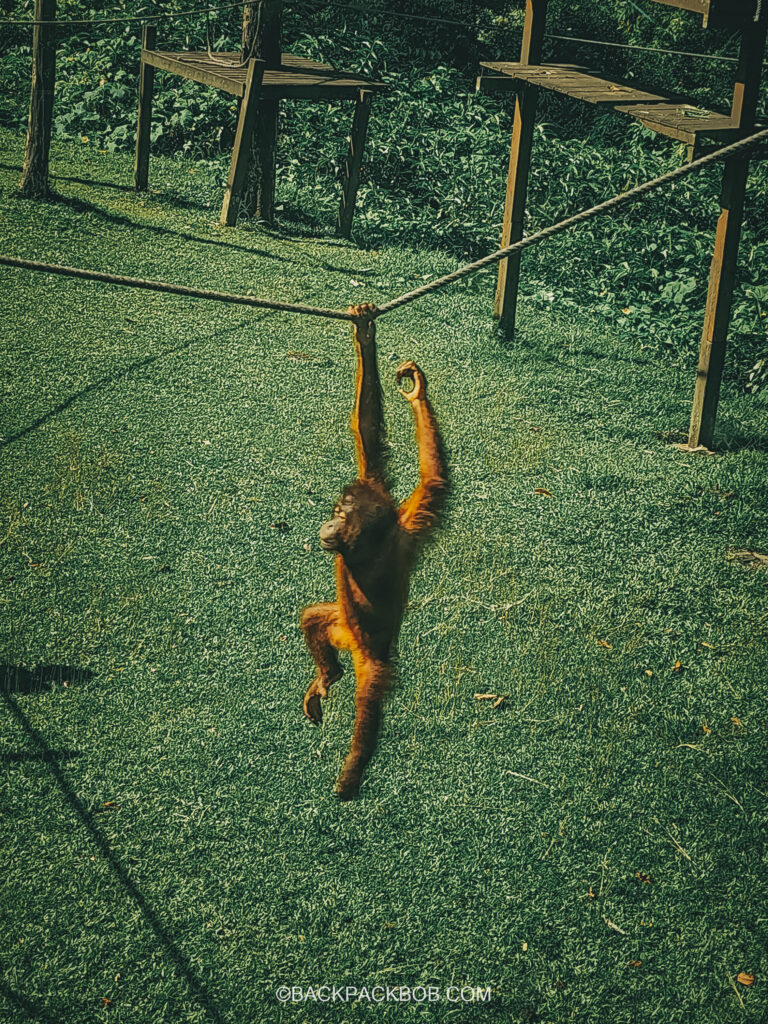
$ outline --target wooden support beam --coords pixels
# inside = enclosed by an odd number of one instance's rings
[[[724,167],[721,197],[721,211],[717,226],[714,250],[710,271],[707,302],[698,363],[688,442],[688,448],[712,447],[724,364],[743,215],[745,194],[749,167],[749,155],[728,159]],[[739,66],[734,92],[732,115],[745,135],[753,129],[758,101],[766,34],[766,19],[743,30]]]
[[[256,125],[251,144],[251,153],[245,197],[245,203],[250,214],[270,224],[274,217],[276,152],[278,128],[279,98],[267,96],[260,92],[256,117]],[[243,58],[254,57],[264,61],[267,69],[281,69],[281,48],[283,0],[261,0],[258,4],[248,4],[244,7],[242,43],[243,47]]]
[[[154,50],[156,43],[156,24],[144,24],[142,31],[142,57],[140,68],[138,95],[138,111],[136,137],[134,171],[134,189],[145,190],[148,185],[148,179],[154,78],[155,68],[143,59],[144,51]]]
[[[19,187],[24,196],[41,198],[48,194],[49,156],[54,96],[56,64],[56,25],[38,22],[54,22],[56,17],[56,0],[35,0],[32,52],[33,56],[29,116],[24,163]]]
[[[507,246],[522,238],[538,91],[537,87],[525,83],[516,97],[514,123],[510,153],[501,247]],[[495,302],[495,315],[499,318],[501,331],[510,340],[514,332],[520,265],[520,253],[500,261]],[[542,56],[547,4],[547,0],[527,0],[520,63],[539,64]]]
[[[236,222],[247,180],[249,163],[252,151],[253,138],[258,116],[260,89],[264,68],[264,62],[252,58],[249,62],[246,78],[245,91],[240,107],[237,130],[233,148],[227,186],[220,216],[220,222],[232,227]]]
[[[349,152],[344,164],[344,176],[341,202],[338,215],[338,232],[342,237],[349,238],[350,236],[360,178],[360,174],[371,107],[372,94],[367,91],[361,91],[356,102],[351,133],[349,137]]]

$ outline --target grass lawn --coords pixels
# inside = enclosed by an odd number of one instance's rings
[[[577,319],[522,308],[520,339],[503,348],[491,321],[492,272],[399,311],[380,322],[379,351],[398,494],[405,495],[417,480],[411,413],[394,388],[394,367],[414,357],[426,372],[452,466],[453,491],[444,524],[415,573],[400,645],[400,675],[358,803],[339,805],[332,788],[350,738],[354,710],[350,675],[337,684],[320,729],[303,720],[300,701],[313,670],[297,625],[302,606],[333,595],[331,558],[319,548],[316,531],[352,470],[353,351],[348,325],[1,269],[0,303],[3,331],[0,522],[0,807],[0,1021],[4,1022],[162,1024],[393,1020],[697,1024],[764,1021],[768,1012],[768,761],[768,572],[728,559],[730,549],[768,550],[768,404],[724,387],[715,457],[685,456],[668,443],[686,430],[695,370],[629,348],[587,310]],[[54,144],[55,196],[41,204],[16,195],[24,138],[0,132],[0,249],[8,254],[320,305],[385,300],[456,264],[437,253],[361,249],[328,237],[218,227],[217,184],[183,163],[153,161],[149,195],[130,191],[131,159]],[[440,1002],[279,1002],[274,991],[280,986],[439,986]],[[451,1002],[448,986],[490,988],[490,1001]],[[505,695],[497,708],[475,693]]]

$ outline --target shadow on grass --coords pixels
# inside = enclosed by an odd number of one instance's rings
[[[66,802],[78,818],[92,841],[108,864],[124,890],[137,906],[173,965],[178,975],[186,983],[191,994],[214,1024],[224,1024],[224,1018],[221,1011],[193,971],[188,961],[165,926],[161,922],[143,894],[115,854],[109,843],[95,823],[91,813],[79,797],[66,775],[57,762],[54,751],[50,748],[45,739],[31,724],[13,695],[2,691],[0,698],[53,776]],[[21,1007],[25,1005],[24,997],[14,996]],[[52,1018],[41,1016],[41,1020],[45,1021]]]
[[[13,990],[0,979],[0,997],[4,998],[8,1003],[23,1015],[23,1019],[31,1021],[41,1022],[41,1024],[61,1024],[62,1018],[60,1014],[54,1014],[37,1001]]]
[[[191,347],[197,339],[193,338],[181,345],[131,363],[120,371],[106,376],[74,393],[24,428],[0,440],[0,451],[36,430],[64,411],[79,399],[86,395],[97,391],[106,386],[117,383],[129,377],[134,371],[150,365],[168,356],[177,354]]]
[[[9,694],[28,694],[50,692],[54,683],[80,683],[91,679],[94,673],[87,669],[59,664],[41,665],[32,670],[8,664],[0,664],[0,693]]]
[[[722,439],[715,438],[715,452],[730,453],[741,451],[752,451],[768,453],[768,437],[763,437],[737,432],[730,432],[724,427]]]
[[[95,216],[112,224],[139,232],[145,232],[157,235],[176,237],[188,242],[233,250],[283,263],[292,262],[285,257],[258,248],[243,246],[223,240],[207,238],[182,231],[132,219],[124,215],[110,212],[95,204],[83,199],[65,196],[52,190],[47,197],[48,202],[69,208],[77,213]]]

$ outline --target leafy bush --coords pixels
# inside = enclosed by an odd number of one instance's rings
[[[378,13],[374,2],[366,14],[334,5],[287,5],[284,38],[292,51],[385,81],[390,90],[374,102],[355,228],[357,239],[373,246],[394,243],[441,248],[454,260],[473,258],[498,247],[513,100],[474,93],[477,60],[516,52],[523,9],[500,0],[476,8],[467,0],[452,0],[420,11],[466,22],[476,19],[477,31]],[[613,219],[603,217],[525,253],[522,289],[541,308],[586,306],[621,326],[629,345],[687,357],[698,347],[712,244],[720,170],[716,168],[648,197]],[[633,122],[554,95],[541,96],[525,230],[532,231],[681,163],[684,147],[654,135]],[[96,26],[61,38],[58,60],[55,129],[57,137],[80,139],[104,149],[130,149],[134,143],[139,48],[137,23]],[[281,105],[278,214],[295,229],[328,232],[334,221],[352,104],[295,101]],[[223,184],[233,137],[236,108],[231,96],[161,72],[156,75],[153,151],[191,158],[217,167]],[[767,323],[762,269],[768,252],[768,164],[754,165],[742,249],[742,281],[735,297],[729,368],[752,392],[766,386]],[[550,21],[554,33],[624,40],[643,46],[732,53],[732,42],[724,34],[702,33],[699,20],[684,11],[662,10],[645,17],[640,6],[554,1]],[[587,45],[548,40],[551,56],[579,60],[668,89],[685,77],[687,92],[700,102],[726,99],[733,67],[643,51],[599,50]],[[0,105],[0,122],[24,127],[29,57],[28,32],[14,28],[0,46],[0,84],[9,87]],[[201,16],[161,24],[159,46],[197,50],[205,46],[206,22]],[[212,21],[213,46],[226,50],[239,49],[239,12],[231,9]],[[60,0],[60,18],[97,17],[100,13],[75,0]],[[141,12],[136,0],[118,0],[110,5],[110,14]],[[407,0],[381,0],[383,8],[414,12]],[[29,16],[30,1],[9,4],[15,16]],[[168,0],[165,10],[187,10],[189,0]]]

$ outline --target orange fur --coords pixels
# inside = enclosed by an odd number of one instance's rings
[[[330,685],[343,675],[336,651],[350,650],[356,677],[356,717],[352,743],[336,788],[341,799],[357,796],[361,776],[375,749],[381,717],[381,708],[393,675],[392,662],[408,591],[408,580],[419,546],[438,517],[447,487],[445,462],[435,416],[426,394],[426,379],[415,363],[402,364],[396,378],[413,377],[414,389],[405,395],[413,408],[419,456],[420,482],[411,496],[396,508],[387,482],[383,440],[383,418],[376,356],[373,306],[352,307],[357,358],[356,401],[350,424],[355,438],[358,479],[345,490],[332,520],[321,529],[321,542],[335,552],[336,602],[311,606],[302,611],[301,626],[318,671],[304,698],[304,713],[315,722],[322,721],[321,700],[327,697]]]

